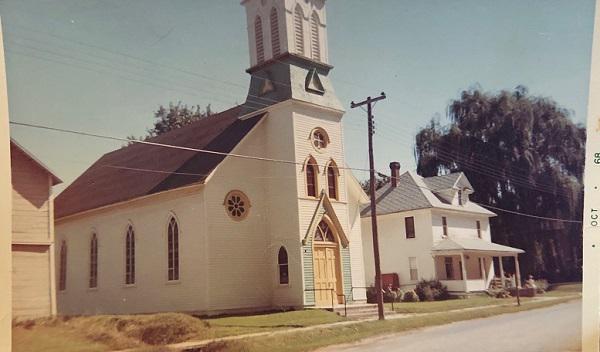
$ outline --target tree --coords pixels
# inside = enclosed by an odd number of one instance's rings
[[[384,186],[385,184],[389,182],[390,178],[390,177],[384,174],[378,173],[376,173],[375,178],[375,189],[377,190]],[[370,190],[370,180],[368,179],[360,182],[360,184],[364,191],[368,194],[369,194]]]
[[[462,171],[467,175],[475,190],[471,200],[479,203],[544,217],[578,220],[582,218],[583,204],[583,182],[585,135],[585,128],[570,121],[571,112],[558,106],[556,102],[547,98],[530,96],[526,88],[520,85],[513,92],[505,91],[493,94],[474,89],[462,92],[461,97],[450,104],[448,110],[449,126],[442,127],[438,121],[433,120],[416,135],[415,155],[418,173],[426,177],[445,173]],[[582,264],[582,223],[575,223],[536,219],[491,209],[499,215],[491,220],[492,235],[495,242],[525,249],[526,254],[522,256],[522,272],[555,280],[580,279]]]
[[[182,127],[213,114],[210,103],[203,111],[198,104],[197,105],[190,107],[179,102],[176,105],[171,102],[167,108],[162,105],[159,106],[158,110],[153,113],[156,120],[153,127],[147,130],[146,136],[138,138],[134,136],[128,136],[129,139],[147,140],[151,138]]]

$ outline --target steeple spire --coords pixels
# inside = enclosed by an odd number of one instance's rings
[[[246,7],[250,56],[250,67],[254,67],[287,54],[294,54],[318,62],[328,64],[328,58],[325,6],[325,0],[243,0],[242,5]]]

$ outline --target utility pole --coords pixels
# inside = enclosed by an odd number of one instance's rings
[[[373,106],[373,103],[386,98],[385,93],[382,92],[379,97],[373,98],[369,97],[365,100],[359,103],[351,102],[351,108],[361,107],[359,106],[367,105],[368,121],[368,146],[369,158],[370,180],[370,201],[373,244],[375,271],[375,285],[378,309],[378,314],[379,320],[385,320],[383,301],[382,285],[379,250],[376,213],[375,186],[375,172],[373,152],[373,143],[374,127],[372,110]]]

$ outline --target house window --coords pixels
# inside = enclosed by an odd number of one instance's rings
[[[333,161],[332,161],[328,167],[327,168],[328,191],[328,194],[331,199],[338,199],[338,192],[337,181],[338,171]]]
[[[479,278],[482,279],[483,277],[482,262],[482,258],[480,257],[478,258],[479,270]]]
[[[459,205],[463,205],[463,197],[462,190],[459,190],[458,193],[458,203]]]
[[[414,217],[405,217],[405,227],[406,237],[407,239],[414,238],[415,238],[415,232]]]
[[[264,42],[263,37],[262,20],[260,16],[257,16],[255,20],[255,38],[257,54],[257,61],[259,64],[263,62],[264,62]]]
[[[417,260],[417,258],[415,257],[409,257],[409,261],[410,279],[412,281],[417,281],[418,279]]]
[[[442,223],[443,233],[443,237],[448,237],[448,232],[447,219],[446,217],[442,217]]]
[[[326,132],[321,128],[315,128],[311,134],[311,138],[313,146],[316,150],[321,150],[327,147],[327,146],[329,142],[329,138]]]
[[[135,236],[133,228],[130,224],[127,230],[126,236],[125,257],[125,284],[131,285],[135,283]]]
[[[96,233],[93,233],[90,242],[90,263],[89,284],[89,288],[97,288],[98,260],[98,244],[97,237]]]
[[[320,21],[317,13],[313,12],[311,19],[311,55],[312,59],[319,61],[321,56],[320,51],[320,38],[319,31]]]
[[[283,247],[282,246],[279,250],[278,257],[279,279],[279,284],[284,285],[290,284],[289,283],[288,260],[287,250]]]
[[[335,239],[332,231],[327,222],[323,221],[321,221],[317,227],[317,228],[314,239],[315,241],[328,242],[335,242]]]
[[[304,55],[304,15],[301,7],[298,4],[295,9],[294,16],[294,27],[295,49],[298,54]]]
[[[61,244],[60,255],[59,281],[59,290],[63,291],[66,290],[67,270],[67,248],[66,241],[63,240]]]
[[[244,219],[248,216],[250,209],[251,205],[248,197],[244,193],[240,191],[235,190],[229,192],[226,196],[224,201],[224,205],[229,217],[236,221],[240,221]]]
[[[272,48],[273,58],[279,55],[281,50],[280,47],[279,26],[278,21],[278,14],[277,10],[274,6],[271,10],[270,17],[271,34]]]
[[[171,217],[168,227],[168,280],[170,281],[179,280],[179,235],[178,224],[174,217]]]
[[[306,173],[307,195],[310,197],[317,197],[317,169],[316,162],[311,158],[308,162],[306,166]]]
[[[445,265],[446,279],[451,280],[455,279],[454,278],[453,259],[452,257],[445,257],[444,260]]]
[[[478,238],[482,239],[480,238],[482,238],[481,225],[480,221],[478,221],[480,220],[476,221],[476,223]]]

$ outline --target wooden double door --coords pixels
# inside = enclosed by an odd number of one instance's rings
[[[321,244],[315,244],[313,253],[314,267],[314,280],[316,291],[315,290],[316,306],[331,306],[332,302],[343,303],[343,297],[336,295],[342,293],[342,282],[339,253],[338,247],[336,243],[325,243]]]

